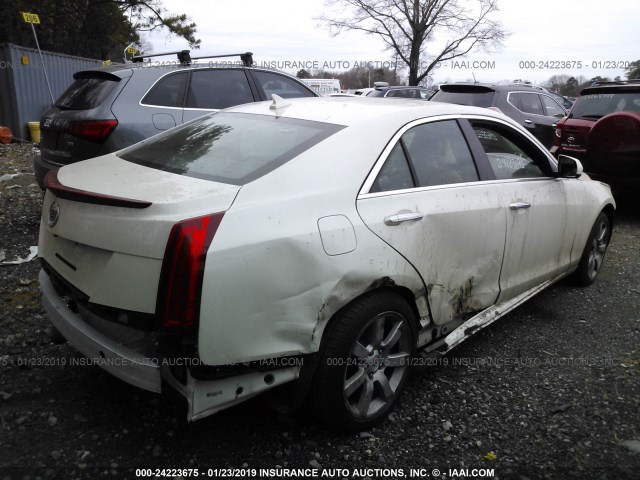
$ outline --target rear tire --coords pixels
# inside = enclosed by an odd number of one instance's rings
[[[593,226],[589,236],[578,267],[571,277],[577,286],[588,286],[593,284],[602,266],[607,248],[611,237],[611,226],[608,216],[603,211],[598,216]]]
[[[359,299],[340,312],[328,329],[310,394],[311,405],[317,417],[322,421],[338,430],[350,432],[365,430],[380,422],[390,413],[402,391],[408,375],[410,363],[415,351],[416,337],[416,324],[414,312],[404,299],[390,292],[383,291],[373,293]]]

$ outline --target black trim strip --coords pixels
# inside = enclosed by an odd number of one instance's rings
[[[70,187],[64,185],[59,182],[57,174],[57,170],[52,170],[45,176],[45,188],[49,189],[59,198],[82,203],[129,208],[140,209],[146,208],[152,205],[152,202],[138,200],[96,193]]]

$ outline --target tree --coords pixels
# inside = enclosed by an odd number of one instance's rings
[[[556,75],[552,75],[549,79],[544,85],[552,91],[560,93],[566,84],[570,77],[569,75],[563,74]]]
[[[640,79],[640,60],[636,60],[638,61],[631,62],[629,66],[626,70],[627,70],[626,76],[628,80],[635,79]]]
[[[501,23],[490,18],[492,14],[498,11],[497,0],[327,0],[327,4],[341,8],[339,16],[333,17],[324,15],[316,19],[328,26],[332,35],[337,35],[342,31],[355,30],[379,36],[390,50],[409,68],[409,85],[418,85],[439,63],[464,56],[476,48],[487,51],[500,46],[509,35],[502,27]],[[446,39],[442,47],[434,48],[432,53],[427,53],[427,44],[434,41],[440,33],[445,33]]]
[[[302,79],[307,79],[311,78],[311,74],[305,69],[301,69],[296,73],[296,77]]]
[[[167,10],[163,7],[161,0],[91,0],[95,4],[101,4],[108,3],[115,4],[122,13],[129,16],[133,30],[136,32],[148,32],[165,27],[170,33],[183,38],[187,40],[191,48],[198,48],[202,40],[195,38],[196,28],[196,24],[190,21],[186,14],[168,14]]]
[[[580,83],[579,80],[572,76],[568,78],[564,85],[560,90],[559,93],[562,95],[573,97],[577,96],[579,93],[579,87]]]
[[[62,53],[105,60],[122,61],[123,50],[131,42],[137,43],[141,42],[139,33],[151,29],[151,16],[155,16],[156,21],[153,29],[165,26],[173,34],[183,36],[193,46],[197,46],[200,41],[194,38],[196,24],[188,23],[185,15],[167,15],[158,0],[143,2],[135,0],[0,0],[0,11],[4,12],[0,17],[0,42],[8,42],[27,47],[36,47],[30,26],[22,21],[20,13],[24,11],[39,14],[41,22],[36,28],[41,49]]]

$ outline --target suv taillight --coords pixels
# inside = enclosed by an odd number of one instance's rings
[[[76,121],[70,123],[67,129],[68,132],[73,135],[84,139],[96,142],[103,142],[118,124],[117,120],[113,119],[111,120],[98,120]]]
[[[193,218],[175,224],[172,229],[168,240],[161,271],[156,310],[161,326],[165,333],[181,335],[192,333],[198,323],[206,254],[224,215],[224,211],[210,215]]]

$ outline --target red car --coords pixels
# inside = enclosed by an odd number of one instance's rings
[[[640,184],[640,79],[615,82],[601,82],[583,90],[573,106],[568,116],[558,122],[555,132],[555,141],[551,151],[556,157],[562,153],[577,158],[583,163],[584,170],[594,178],[603,180],[618,188]]]

